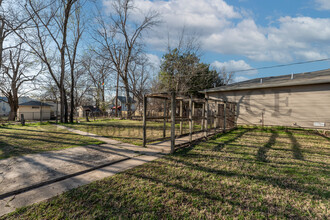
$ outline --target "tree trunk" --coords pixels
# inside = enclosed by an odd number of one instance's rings
[[[64,123],[68,123],[68,106],[67,97],[65,91],[64,92],[64,104],[65,110],[64,119]]]
[[[104,78],[102,81],[101,94],[102,109],[102,110],[104,113],[106,109],[105,100],[105,93],[104,82],[105,84],[104,80]]]
[[[119,82],[119,71],[117,74],[117,81],[116,90],[115,105],[115,117],[118,117],[118,96]]]
[[[125,83],[125,89],[126,97],[127,113],[127,118],[130,119],[131,119],[131,106],[129,94],[129,87],[127,83]]]
[[[3,50],[3,45],[5,36],[4,33],[5,23],[3,19],[1,17],[0,19],[0,23],[1,21],[0,28],[0,69],[2,68],[2,64]],[[0,7],[2,2],[3,1],[0,1]]]
[[[60,122],[63,123],[64,123],[64,116],[65,108],[64,95],[65,97],[64,93],[63,82],[60,82],[61,86],[60,84]],[[63,79],[59,80],[62,81],[62,80]]]
[[[75,108],[74,101],[74,84],[75,86],[74,82],[75,84],[74,79],[74,73],[72,68],[71,73],[71,95],[70,93],[71,97],[70,110],[70,123],[73,123],[74,121],[74,106]]]
[[[7,98],[8,99],[8,103],[11,109],[8,120],[11,121],[15,121],[16,117],[17,117],[18,103],[18,96],[15,82],[13,85],[12,83],[12,92],[10,93],[9,94]]]
[[[12,98],[14,97],[12,97],[8,99],[8,103],[10,107],[11,110],[9,116],[8,120],[11,121],[15,121],[15,120],[17,116],[18,105],[18,101],[16,101]]]
[[[68,1],[70,2],[66,2],[66,4],[64,7],[64,16],[63,27],[62,31],[63,31],[62,37],[63,35],[62,44],[60,49],[61,59],[60,83],[61,97],[61,122],[69,123],[68,122],[68,107],[67,98],[65,92],[64,84],[65,70],[65,64],[66,66],[65,59],[65,51],[67,44],[67,27],[71,8],[74,3],[74,1]],[[64,115],[64,121],[62,118]]]

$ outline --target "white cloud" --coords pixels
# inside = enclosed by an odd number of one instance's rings
[[[146,54],[147,57],[151,65],[155,67],[155,68],[159,68],[161,63],[161,59],[156,55],[152,54]]]
[[[234,78],[234,82],[239,82],[249,80],[249,78],[242,76],[238,76]]]
[[[213,33],[206,39],[204,44],[207,50],[212,50],[219,53],[226,54],[234,54],[243,55],[253,60],[262,61],[272,61],[287,62],[297,58],[306,60],[322,58],[329,56],[328,46],[330,43],[330,19],[322,18],[298,17],[294,18],[290,17],[282,17],[278,20],[279,26],[261,27],[257,26],[254,20],[249,19],[243,20],[233,27],[227,28],[221,31]]]
[[[253,69],[252,67],[243,60],[237,60],[239,61],[231,60],[230,61],[224,62],[214,61],[211,65],[212,67],[217,69],[221,69],[225,68],[226,71],[230,72],[234,71],[234,72],[238,70],[244,70]],[[253,75],[258,73],[258,71],[256,70],[250,70],[252,71],[247,71],[241,72],[247,75]]]
[[[315,0],[317,4],[319,10],[330,10],[330,1],[328,0]]]
[[[228,5],[224,0],[171,0],[167,1],[163,0],[137,0],[133,2],[138,10],[134,10],[136,11],[130,15],[136,19],[140,20],[142,14],[147,12],[150,10],[155,10],[159,12],[163,23],[154,29],[153,33],[148,35],[147,43],[152,45],[155,49],[165,49],[166,47],[168,35],[170,36],[170,39],[177,39],[183,27],[186,27],[186,33],[196,33],[203,38],[208,35],[213,31],[217,29],[222,29],[227,26],[231,25],[231,19],[238,19],[242,17],[240,13],[232,6]],[[106,8],[110,11],[111,3],[114,0],[104,0],[103,2]]]
[[[167,1],[163,0],[136,0],[135,2],[137,7],[144,11],[152,9],[158,10],[162,16],[163,23],[155,29],[153,33],[146,37],[146,43],[155,50],[165,50],[167,45],[167,39],[169,34],[172,39],[176,38],[184,26],[187,33],[198,33],[201,41],[203,50],[229,55],[241,55],[255,61],[275,61],[284,63],[296,60],[310,60],[322,58],[330,56],[330,18],[293,17],[285,16],[271,22],[269,26],[259,26],[251,17],[244,13],[244,9],[240,10],[228,4],[223,0],[171,0]],[[316,0],[323,9],[330,9],[330,0]],[[132,16],[138,17],[138,13],[133,13]],[[108,5],[111,0],[103,1]]]

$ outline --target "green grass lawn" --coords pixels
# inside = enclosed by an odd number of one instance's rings
[[[65,126],[69,127],[83,131],[93,133],[105,137],[141,146],[143,142],[143,121],[128,120],[106,119],[104,120],[98,120],[89,122],[83,121],[78,124],[65,124]],[[147,140],[149,141],[161,138],[163,137],[163,122],[153,122],[147,121]],[[183,125],[183,133],[189,133],[189,126],[187,121]],[[166,127],[166,137],[170,137],[170,130],[171,124],[167,122]],[[180,124],[176,124],[176,135],[180,135],[179,125]],[[195,131],[200,130],[200,126],[196,124],[194,127]]]
[[[80,187],[41,203],[20,209],[10,215],[5,216],[4,219],[49,219],[53,218],[88,219],[184,219],[329,219],[330,215],[329,191],[330,183],[330,138],[321,136],[312,131],[276,129],[240,128],[229,133],[221,135],[192,147],[124,172],[115,176]]]
[[[66,130],[60,129],[54,125],[45,123],[41,125],[39,124],[27,124],[26,126],[16,125],[0,126],[0,159],[27,154],[53,150],[58,150],[66,148],[94,144],[100,144],[103,142],[87,137],[86,137],[69,132]]]

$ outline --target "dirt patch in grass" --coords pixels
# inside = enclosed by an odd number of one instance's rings
[[[70,191],[45,202],[23,208],[3,218],[12,219],[47,219],[51,218],[118,219],[201,219],[329,219],[330,153],[330,144],[328,139],[302,130],[297,131],[291,130],[285,131],[274,129],[267,131],[260,129],[242,128],[219,136],[190,148],[183,149],[174,154],[114,176]]]
[[[94,139],[69,132],[67,130],[61,129],[54,125],[50,124],[31,124],[24,126],[16,125],[0,126],[0,159],[27,154],[53,150],[58,150],[71,147],[88,145],[93,144],[101,144],[102,142]]]

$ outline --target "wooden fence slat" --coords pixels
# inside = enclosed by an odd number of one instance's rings
[[[227,115],[227,108],[226,110],[227,106],[227,104],[228,103],[224,102],[224,119],[223,124],[224,122],[223,128],[223,132],[226,132],[226,124],[227,126],[226,122],[227,118],[226,113]]]
[[[167,115],[166,110],[167,101],[165,98],[164,103],[164,114],[163,112],[164,120],[163,124],[164,122],[163,127],[163,138],[167,137],[166,136],[166,113]]]
[[[176,105],[175,92],[172,92],[171,97],[171,153],[174,153],[175,147],[175,119]]]
[[[183,133],[183,119],[182,121],[183,113],[183,102],[184,101],[180,100],[180,107],[179,105],[180,109],[180,135],[184,134]]]

